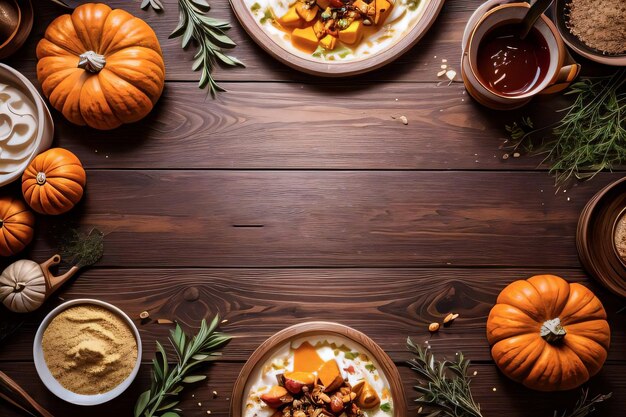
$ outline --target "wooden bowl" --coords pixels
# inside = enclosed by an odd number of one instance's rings
[[[283,346],[292,340],[310,336],[326,336],[343,338],[363,348],[363,352],[367,354],[376,361],[379,366],[379,370],[387,379],[393,403],[393,417],[406,417],[407,413],[406,397],[397,367],[389,357],[374,341],[364,334],[356,330],[341,324],[329,322],[306,322],[289,327],[273,335],[260,345],[250,357],[242,369],[236,381],[231,399],[230,412],[230,417],[243,417],[243,406],[247,399],[249,378],[256,371]]]
[[[573,50],[582,56],[586,58],[601,64],[617,66],[626,66],[626,52],[617,54],[609,54],[588,46],[576,36],[570,32],[568,27],[569,15],[569,9],[567,5],[571,0],[556,0],[553,5],[553,11],[554,21],[561,36],[566,44]]]
[[[287,49],[277,43],[255,19],[252,13],[246,5],[244,0],[229,0],[237,18],[246,31],[258,45],[275,58],[285,64],[293,68],[316,76],[339,77],[361,74],[381,67],[393,61],[413,47],[424,35],[433,24],[446,0],[421,0],[422,2],[427,1],[421,17],[409,32],[407,33],[388,49],[366,57],[332,62],[319,60],[313,57],[307,57],[297,54],[295,48]]]
[[[0,60],[8,57],[18,50],[24,43],[30,34],[33,24],[34,15],[31,0],[12,0],[17,8],[19,17],[17,26],[9,38],[0,45]]]
[[[626,177],[625,177],[608,185],[591,198],[581,213],[577,228],[576,243],[582,265],[595,279],[608,289],[619,296],[626,297],[626,266],[616,252],[614,240],[614,232],[616,223],[623,213],[626,206]]]

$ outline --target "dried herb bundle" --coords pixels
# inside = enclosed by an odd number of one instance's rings
[[[227,66],[246,66],[235,57],[225,54],[223,50],[235,48],[236,44],[226,35],[226,31],[232,27],[228,22],[209,17],[205,14],[211,9],[207,0],[178,0],[179,12],[179,23],[169,37],[171,38],[182,37],[182,47],[186,49],[193,40],[198,46],[192,66],[193,71],[201,70],[201,75],[199,83],[200,88],[208,87],[211,94],[214,98],[218,91],[225,91],[211,76],[217,61]],[[156,10],[161,10],[163,6],[160,0],[143,0],[142,9],[150,6]]]
[[[415,400],[420,406],[418,414],[430,417],[483,417],[479,405],[473,398],[470,386],[471,378],[469,374],[470,361],[466,359],[460,351],[457,355],[456,360],[452,361],[446,360],[439,362],[429,350],[416,345],[408,337],[407,342],[408,350],[416,356],[407,363],[418,375],[418,385],[414,387],[421,395]],[[553,417],[586,417],[595,411],[595,406],[611,397],[612,393],[597,396],[591,399],[588,398],[588,391],[583,389],[580,397],[570,413],[554,411]]]
[[[215,360],[221,354],[217,350],[229,342],[230,337],[215,331],[220,321],[217,315],[209,326],[203,319],[199,332],[191,339],[177,324],[175,329],[171,331],[170,342],[173,347],[177,357],[177,363],[172,368],[168,365],[166,351],[157,340],[157,352],[153,363],[151,388],[140,395],[136,403],[134,411],[134,417],[180,417],[179,411],[176,407],[179,402],[178,395],[183,389],[185,384],[195,383],[206,379],[206,375],[193,374],[199,365]]]
[[[562,119],[554,124],[534,129],[532,121],[526,117],[520,122],[506,127],[513,141],[512,150],[516,150],[521,146],[533,152],[533,142],[539,135],[540,143],[536,151],[546,155],[544,161],[550,165],[550,172],[555,175],[557,186],[565,184],[570,178],[587,179],[591,178],[601,171],[623,164],[626,160],[626,69],[621,69],[609,76],[582,80],[571,85],[565,95],[575,95],[575,100],[570,106],[560,111],[565,113]],[[551,128],[551,132],[545,138],[538,134]]]
[[[104,251],[104,235],[100,230],[93,228],[87,233],[82,232],[79,228],[71,228],[61,237],[60,248],[60,254],[63,260],[71,265],[81,268],[95,264],[102,256]]]

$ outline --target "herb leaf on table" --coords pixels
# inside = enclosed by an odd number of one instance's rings
[[[190,384],[206,379],[206,375],[196,374],[198,366],[215,360],[222,354],[215,351],[230,342],[230,337],[215,330],[220,322],[219,316],[216,316],[209,326],[203,319],[198,333],[194,337],[189,337],[178,324],[170,333],[169,340],[176,355],[177,363],[171,367],[167,360],[167,353],[161,343],[157,342],[157,349],[153,363],[151,383],[150,389],[142,393],[135,404],[134,417],[178,417],[180,410],[175,407],[179,404],[178,395],[184,388],[184,384]]]
[[[626,162],[626,69],[621,69],[609,76],[584,79],[571,85],[565,94],[574,97],[574,102],[568,107],[561,110],[563,117],[554,124],[536,128],[528,117],[524,118],[519,122],[505,127],[511,136],[512,144],[508,148],[514,151],[523,146],[530,151],[545,155],[543,162],[550,164],[550,173],[556,176],[556,186],[562,186],[571,178],[590,179],[603,170],[609,170]],[[533,142],[539,138],[539,146],[533,150]]]

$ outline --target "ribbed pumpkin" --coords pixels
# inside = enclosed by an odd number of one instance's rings
[[[34,229],[35,216],[21,200],[8,196],[0,197],[0,256],[11,256],[20,252],[32,241]]]
[[[76,8],[73,13],[60,16],[49,25],[43,38],[37,46],[37,75],[44,93],[49,99],[53,107],[60,111],[70,121],[78,125],[85,125],[104,130],[116,128],[122,124],[136,122],[149,113],[162,93],[165,76],[165,68],[159,42],[154,32],[146,22],[121,9],[113,10],[105,4],[87,3]]]
[[[543,391],[556,391],[576,388],[600,371],[605,361],[610,342],[610,330],[606,318],[606,313],[599,299],[586,287],[577,283],[569,283],[560,277],[552,275],[538,275],[525,280],[516,281],[507,286],[498,296],[497,303],[490,312],[487,323],[487,337],[492,347],[491,353],[497,365],[504,374],[532,389]]]
[[[36,157],[27,168],[22,177],[22,191],[25,199],[32,209],[42,214],[55,215],[61,214],[70,210],[81,200],[86,182],[86,174],[79,159],[71,152],[62,148],[52,148]]]

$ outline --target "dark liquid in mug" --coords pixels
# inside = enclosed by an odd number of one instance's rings
[[[496,93],[509,96],[515,96],[523,94],[529,91],[544,79],[550,62],[550,57],[547,43],[537,29],[533,28],[525,39],[521,40],[518,35],[521,29],[519,25],[506,25],[494,29],[485,36],[478,48],[477,61],[477,68],[483,83]]]

